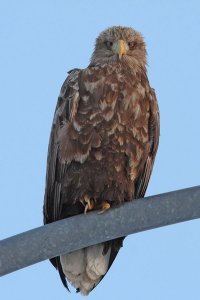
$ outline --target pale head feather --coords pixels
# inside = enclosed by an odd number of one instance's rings
[[[91,60],[90,66],[100,65],[114,63],[119,61],[118,55],[114,53],[112,49],[112,45],[115,41],[120,40],[124,40],[128,46],[128,50],[126,54],[121,57],[120,63],[125,63],[132,67],[139,67],[144,69],[146,65],[146,49],[144,40],[141,34],[137,31],[132,28],[128,27],[117,26],[113,26],[105,30],[97,37],[94,51],[92,55]]]

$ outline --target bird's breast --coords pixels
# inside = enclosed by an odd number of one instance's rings
[[[101,69],[96,69],[92,76],[91,70],[81,75],[80,79],[79,100],[76,99],[76,109],[71,120],[62,127],[60,134],[60,148],[61,158],[69,163],[73,160],[83,163],[88,159],[91,154],[94,154],[97,161],[101,161],[105,155],[105,152],[114,154],[119,153],[125,153],[128,155],[134,151],[137,152],[137,158],[139,158],[144,147],[148,140],[148,132],[149,104],[145,97],[148,86],[141,82],[140,78],[134,77],[127,73],[116,73],[110,70],[105,72]]]

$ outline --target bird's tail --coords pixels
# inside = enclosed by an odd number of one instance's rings
[[[104,248],[104,244],[102,242],[101,244],[90,246],[86,248],[82,249],[60,256],[60,260],[63,271],[67,279],[82,295],[86,295],[99,283],[102,278],[106,273],[109,267],[110,256],[111,252],[111,248],[109,246],[105,254]]]

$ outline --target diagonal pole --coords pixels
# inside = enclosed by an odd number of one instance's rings
[[[83,214],[43,226],[34,229],[0,241],[0,275],[4,275],[44,260],[50,258],[88,246],[119,237],[142,231],[198,218],[200,218],[200,186],[185,189],[135,200],[124,204],[119,207],[111,209],[103,214],[97,214],[97,212],[91,212],[86,215]]]

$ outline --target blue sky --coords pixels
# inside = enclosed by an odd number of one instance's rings
[[[199,123],[200,97],[199,92],[200,80],[199,76],[200,64],[200,1],[191,0],[147,1],[142,0],[104,1],[80,1],[48,0],[38,1],[9,0],[0,2],[0,86],[1,115],[0,120],[0,135],[1,139],[0,156],[1,207],[0,216],[1,239],[41,225],[46,163],[46,156],[51,123],[59,91],[68,71],[75,67],[85,68],[88,64],[97,35],[108,26],[117,25],[131,26],[143,33],[146,41],[148,52],[148,73],[151,84],[156,90],[160,108],[161,120],[161,136],[159,149],[147,195],[151,195],[197,185],[199,184],[199,170],[200,128]],[[199,299],[200,265],[200,220],[180,224],[136,234],[128,237],[114,264],[100,285],[90,294],[89,299],[113,298],[117,300],[122,299],[174,300]],[[73,292],[69,295],[62,286],[57,273],[47,260],[46,261],[0,278],[0,299],[30,300],[35,299],[77,299],[81,297]]]

